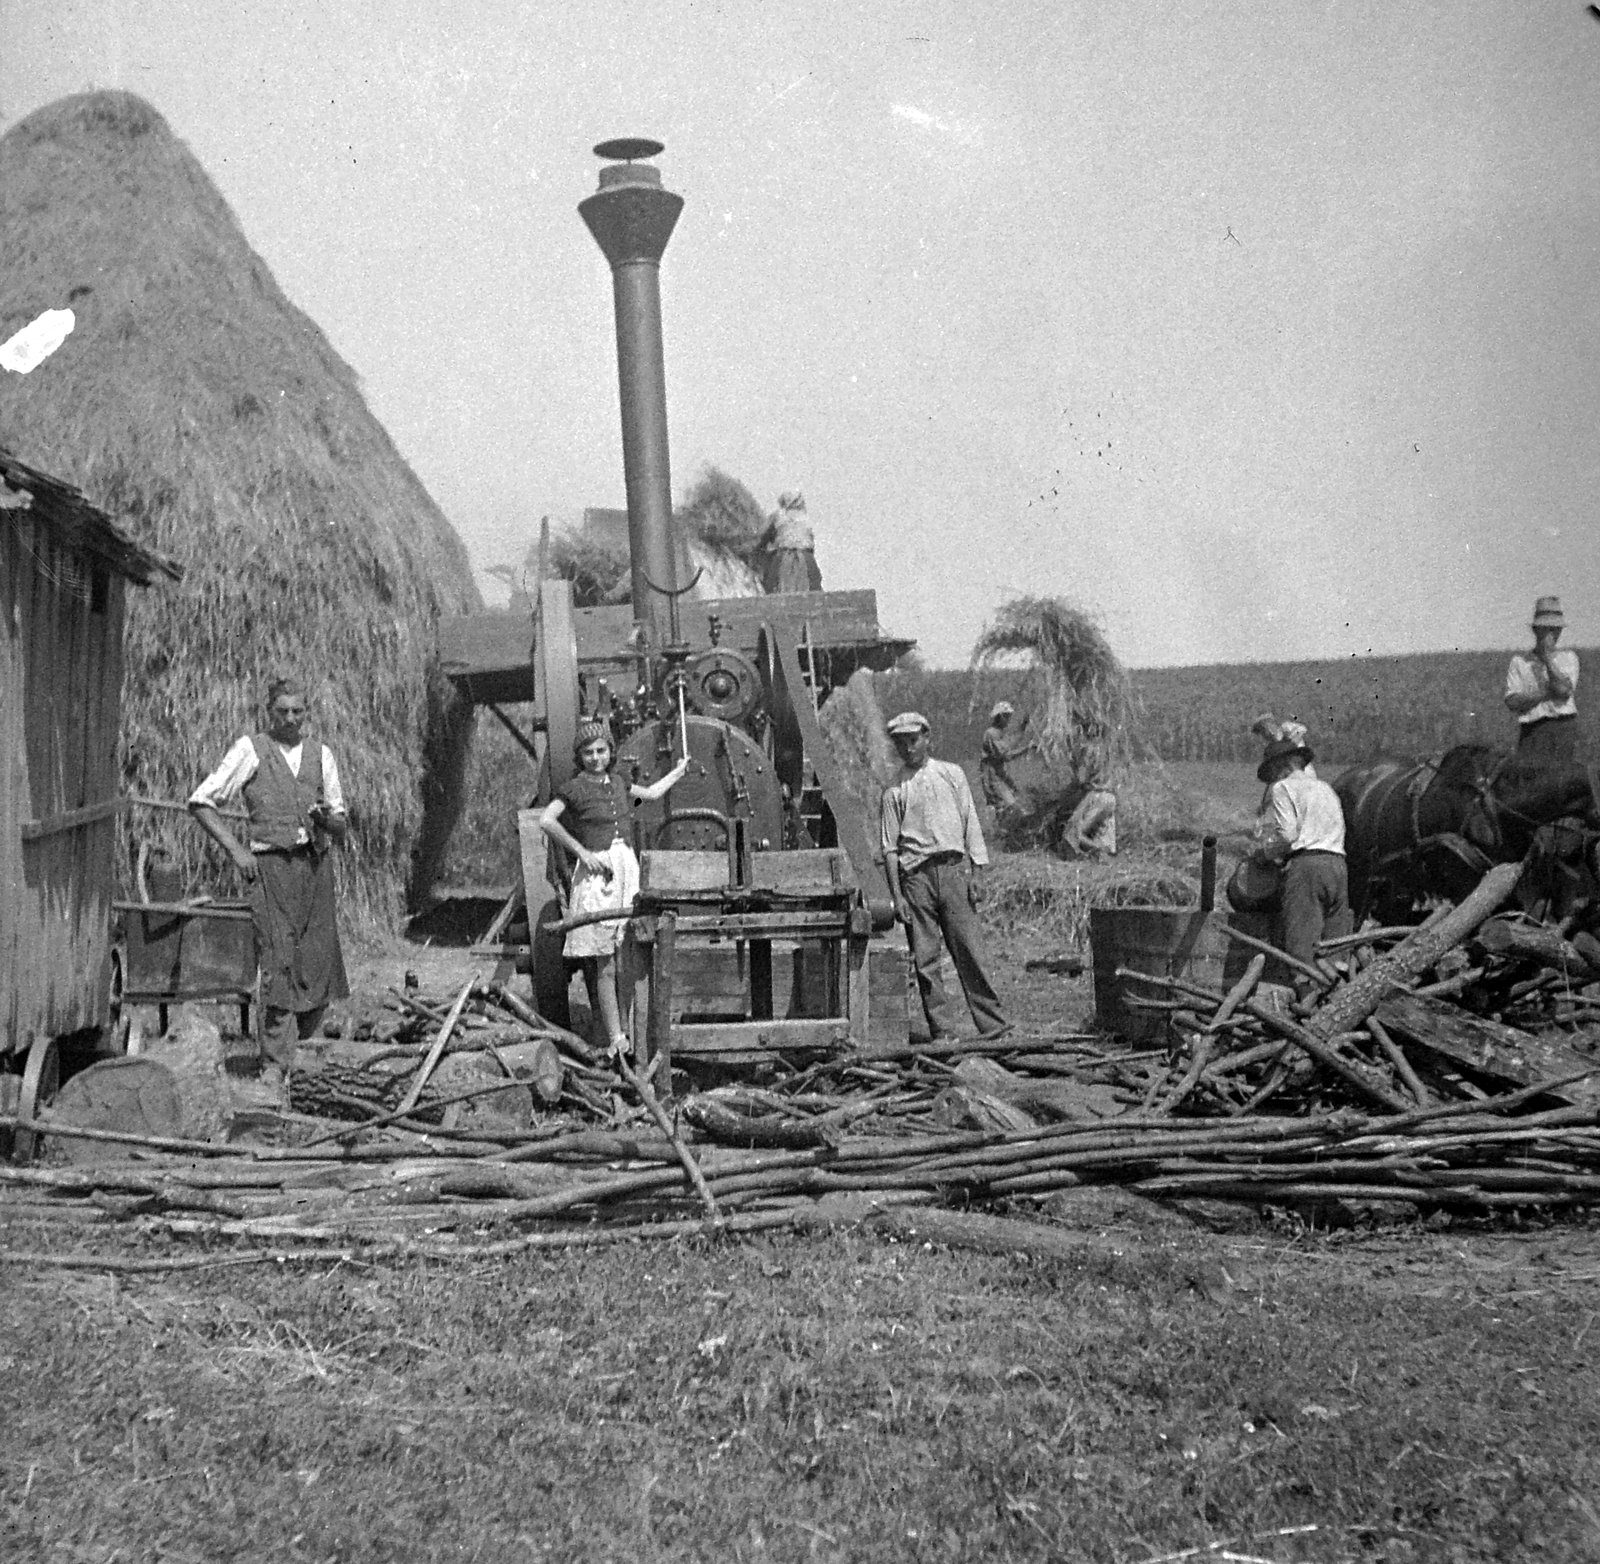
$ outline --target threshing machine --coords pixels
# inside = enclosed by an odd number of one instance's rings
[[[818,708],[857,668],[887,669],[912,643],[881,635],[872,591],[792,593],[690,601],[672,518],[658,265],[683,204],[648,160],[663,150],[658,142],[629,139],[602,143],[599,189],[578,207],[613,272],[632,602],[580,609],[566,580],[539,581],[532,620],[502,613],[448,620],[440,627],[443,666],[469,699],[494,711],[537,761],[535,806],[518,814],[528,935],[492,945],[495,953],[531,973],[537,1005],[554,1020],[566,1019],[569,972],[561,952],[565,865],[537,827],[537,810],[571,777],[577,724],[595,714],[608,719],[618,738],[618,777],[649,784],[687,752],[690,771],[663,800],[634,807],[633,829],[642,885],[620,952],[621,985],[637,1059],[749,1066],[779,1055],[826,1054],[874,1040],[905,1040],[907,1023],[904,944],[895,934],[871,809],[849,792],[819,728]],[[503,707],[531,705],[532,716],[517,722]]]

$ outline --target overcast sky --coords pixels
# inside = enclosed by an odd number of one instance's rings
[[[482,565],[520,559],[543,516],[623,503],[609,272],[574,209],[596,182],[592,143],[624,133],[663,140],[662,175],[687,203],[662,271],[675,492],[711,461],[742,478],[769,508],[788,486],[807,494],[827,587],[876,587],[884,626],[918,638],[933,663],[959,665],[996,605],[1018,591],[1065,595],[1100,614],[1121,656],[1135,666],[1515,645],[1538,593],[1561,592],[1578,643],[1600,642],[1596,423],[1600,408],[1600,24],[1570,0],[1204,0],[969,0],[953,4],[563,3],[182,4],[172,0],[0,0],[0,124],[89,86],[133,89],[159,109],[213,177],[281,284],[362,376],[371,405]]]

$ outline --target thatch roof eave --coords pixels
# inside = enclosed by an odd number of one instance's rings
[[[137,542],[75,487],[29,466],[4,449],[0,449],[0,487],[28,496],[27,511],[44,523],[65,545],[93,553],[125,577],[142,585],[150,585],[159,574],[180,582],[184,573],[182,566]]]

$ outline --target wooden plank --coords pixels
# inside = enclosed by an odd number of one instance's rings
[[[874,590],[768,595],[716,600],[684,600],[681,631],[693,651],[710,647],[710,617],[715,614],[721,622],[721,643],[753,655],[763,624],[811,625],[811,641],[821,655],[835,649],[860,649],[882,641]],[[439,631],[440,662],[446,674],[469,685],[472,698],[505,702],[533,699],[532,674],[534,665],[532,625],[525,616],[500,612],[440,618]],[[576,609],[573,614],[579,663],[633,662],[636,655],[630,643],[634,620],[631,604]]]
[[[723,890],[729,885],[727,852],[686,850],[648,850],[641,855],[641,894],[647,896],[668,896]]]
[[[26,842],[36,841],[54,835],[71,831],[109,818],[119,813],[125,805],[125,800],[112,798],[61,813],[44,820],[23,821],[18,828],[20,839]]]
[[[869,1041],[870,1010],[869,959],[869,938],[857,934],[845,942],[846,962],[846,1008],[850,1035],[859,1045]]]
[[[759,852],[752,855],[751,881],[754,888],[790,895],[842,895],[855,888],[857,881],[847,853],[839,848]]]
[[[678,920],[678,935],[718,935],[728,938],[747,938],[753,936],[767,938],[844,936],[848,926],[848,914],[842,911],[796,909],[757,913],[680,913]]]
[[[1447,1066],[1463,1067],[1509,1087],[1526,1086],[1570,1075],[1589,1067],[1600,1068],[1600,1061],[1540,1037],[1468,1013],[1444,1001],[1398,995],[1382,1001],[1375,1012],[1381,1024],[1419,1050]],[[1599,1075],[1562,1087],[1550,1094],[1564,1101],[1587,1106],[1600,1103]]]
[[[736,1054],[752,1060],[778,1053],[801,1051],[834,1052],[850,1047],[849,1022],[843,1018],[822,1019],[793,1019],[694,1024],[681,1022],[671,1028],[672,1049],[676,1053],[701,1058],[725,1058]]]
[[[20,876],[21,843],[16,831],[25,782],[22,726],[24,619],[27,596],[20,533],[22,523],[16,512],[0,513],[0,672],[0,1056],[19,1051],[18,927],[21,913]]]

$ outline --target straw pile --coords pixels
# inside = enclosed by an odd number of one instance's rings
[[[758,502],[744,484],[710,463],[706,465],[674,512],[674,525],[687,543],[691,567],[703,573],[691,596],[702,599],[760,595],[762,587],[752,564],[767,523]],[[629,595],[630,558],[625,538],[599,536],[581,526],[561,529],[551,536],[547,568],[552,577],[564,577],[573,583],[575,604],[583,608],[623,600]],[[531,549],[522,569],[536,573],[538,549]]]
[[[62,100],[27,117],[0,139],[0,339],[50,307],[71,307],[78,325],[61,350],[28,376],[0,375],[0,426],[23,458],[68,478],[145,542],[185,566],[183,587],[130,597],[122,739],[125,789],[135,795],[182,799],[240,733],[260,729],[263,679],[276,666],[298,669],[311,687],[313,729],[337,752],[354,827],[341,864],[345,911],[386,922],[398,914],[403,888],[425,891],[458,807],[470,718],[436,670],[436,618],[479,606],[463,545],[364,403],[356,377],[313,322],[285,298],[206,173],[151,106],[129,93],[95,92]],[[137,835],[165,839],[194,881],[227,890],[220,854],[202,871],[200,835],[180,816],[134,818]]]
[[[857,669],[844,686],[832,689],[818,710],[819,727],[843,776],[846,792],[875,835],[883,791],[894,781],[901,768],[888,737],[871,670]]]
[[[1132,682],[1092,615],[1060,598],[1022,596],[1005,603],[979,637],[972,654],[974,706],[1002,691],[1030,719],[1029,734],[1037,745],[1036,757],[1013,767],[1024,807],[1011,834],[1013,847],[1048,841],[1089,785],[1115,785],[1129,773],[1138,708]]]

